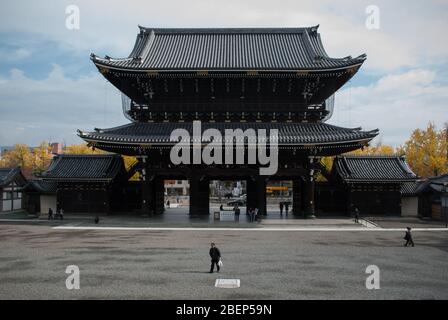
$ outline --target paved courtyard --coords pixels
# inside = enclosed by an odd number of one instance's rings
[[[145,230],[77,230],[55,229],[49,225],[0,222],[0,299],[111,299],[324,299],[448,299],[448,231],[414,231],[416,247],[403,248],[403,231],[336,231],[332,232],[276,231],[247,229],[215,231],[203,228],[189,231]],[[208,251],[210,241],[215,241],[222,252],[224,267],[221,273],[208,274],[209,264]],[[65,270],[68,265],[77,265],[80,269],[80,290],[67,290],[65,285],[66,275]],[[380,268],[380,290],[366,290],[366,267],[373,264]],[[241,287],[231,289],[213,287],[217,278],[240,279]]]

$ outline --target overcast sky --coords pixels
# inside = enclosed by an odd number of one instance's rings
[[[448,40],[448,0],[419,1],[374,1],[352,0],[324,1],[270,1],[214,0],[112,1],[16,0],[0,2],[0,147],[22,142],[34,146],[43,141],[59,141],[69,144],[83,142],[76,135],[76,129],[91,130],[95,127],[106,128],[127,123],[122,113],[120,96],[116,89],[99,74],[89,58],[91,51],[101,56],[126,57],[132,49],[139,25],[150,27],[296,27],[320,25],[319,29],[325,47],[330,56],[337,57],[367,53],[367,60],[356,76],[336,94],[335,113],[329,122],[336,125],[369,129],[380,128],[380,142],[397,146],[403,143],[415,128],[424,128],[430,120],[440,127],[448,120]],[[80,30],[66,29],[66,7],[74,4],[80,9]],[[368,14],[365,9],[372,4],[380,9],[379,29],[369,30],[365,24]]]

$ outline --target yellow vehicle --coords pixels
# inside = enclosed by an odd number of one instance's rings
[[[269,194],[273,193],[275,191],[287,191],[289,190],[288,186],[267,186],[266,189],[266,193]]]

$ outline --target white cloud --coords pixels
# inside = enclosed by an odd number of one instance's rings
[[[323,41],[330,55],[337,56],[356,55],[367,52],[368,58],[365,67],[369,72],[376,72],[397,70],[401,67],[411,67],[423,63],[446,62],[448,55],[448,42],[443,40],[448,29],[448,22],[446,15],[448,4],[441,1],[394,1],[378,0],[374,2],[380,9],[381,24],[379,30],[370,31],[365,28],[366,8],[372,2],[365,0],[316,1],[312,0],[297,1],[293,0],[285,0],[275,3],[265,0],[229,0],[225,1],[211,0],[186,1],[180,0],[155,1],[145,0],[136,0],[125,4],[121,1],[107,0],[103,1],[71,0],[56,1],[48,0],[37,1],[2,2],[2,19],[0,19],[0,30],[7,32],[22,32],[41,35],[47,39],[57,41],[64,47],[85,52],[92,51],[113,56],[125,56],[130,52],[137,30],[137,25],[170,27],[267,26],[306,26],[320,24]],[[71,3],[80,6],[80,31],[70,31],[65,28],[65,7]]]
[[[436,70],[448,62],[448,41],[444,41],[448,26],[448,2],[440,0],[426,1],[396,1],[376,0],[375,4],[381,9],[381,30],[368,31],[365,27],[365,6],[372,4],[370,0],[326,0],[317,2],[313,0],[285,0],[278,2],[263,0],[204,0],[192,1],[170,0],[163,1],[137,0],[128,3],[112,0],[98,1],[76,0],[13,1],[1,3],[0,36],[7,34],[9,48],[0,50],[0,58],[14,57],[23,61],[37,54],[46,55],[45,49],[38,47],[40,39],[57,42],[65,52],[72,49],[87,59],[90,52],[118,57],[126,56],[133,46],[138,24],[150,27],[255,27],[309,26],[319,24],[323,42],[330,56],[337,57],[367,53],[368,59],[360,72],[373,74],[381,79],[371,85],[352,87],[348,84],[337,95],[335,113],[330,122],[345,126],[360,126],[380,129],[383,142],[397,145],[403,142],[415,127],[424,127],[430,120],[440,125],[447,120],[447,86],[441,83],[442,72]],[[77,79],[68,78],[63,73],[71,66],[55,66],[44,80],[31,79],[26,71],[13,69],[9,75],[0,75],[0,145],[24,141],[34,144],[44,139],[70,139],[77,141],[75,134],[77,128],[89,130],[96,126],[108,127],[124,123],[117,91],[96,72]],[[65,29],[65,7],[71,3],[79,6],[81,15],[79,32]],[[18,34],[27,36],[13,37]]]
[[[372,85],[353,87],[349,86],[337,93],[335,111],[330,123],[351,127],[361,126],[368,129],[380,128],[382,142],[396,146],[404,143],[414,129],[426,127],[429,122],[433,122],[440,128],[448,119],[448,86],[437,81],[437,73],[430,70],[417,69],[402,73],[385,76]]]
[[[19,48],[15,49],[0,49],[0,59],[4,62],[15,62],[29,58],[32,54],[32,52],[30,49],[22,48]]]
[[[125,119],[121,112],[121,102],[119,92],[99,74],[93,73],[87,76],[76,79],[71,79],[65,76],[62,68],[55,64],[52,70],[44,80],[37,80],[30,78],[21,70],[15,69],[11,70],[9,76],[0,81],[0,145],[8,145],[21,142],[31,144],[37,144],[41,141],[50,139],[57,141],[65,140],[69,143],[82,142],[75,134],[77,129],[91,130],[95,127],[108,127],[125,123]]]

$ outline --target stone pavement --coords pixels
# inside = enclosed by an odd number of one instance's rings
[[[414,233],[415,247],[403,247],[403,231],[356,232],[346,231],[331,232],[269,231],[251,232],[247,230],[193,230],[189,231],[149,230],[62,230],[40,225],[12,225],[0,224],[0,299],[244,299],[448,299],[448,237],[445,231],[419,231]],[[208,274],[210,262],[208,255],[209,244],[212,240],[221,249],[224,265],[220,273]],[[68,265],[78,265],[80,272],[80,290],[67,290],[65,283],[68,276],[65,272]],[[376,265],[380,270],[380,290],[368,290],[365,285],[367,276],[366,267]],[[240,279],[240,287],[231,289],[214,287],[217,279]]]

